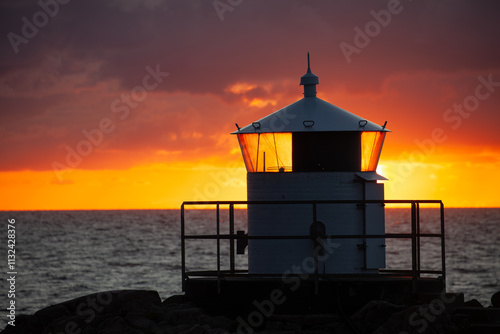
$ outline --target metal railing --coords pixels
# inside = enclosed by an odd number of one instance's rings
[[[338,239],[376,238],[399,239],[411,239],[411,251],[412,267],[408,270],[379,269],[379,274],[395,276],[410,276],[414,282],[424,274],[440,275],[444,285],[446,281],[445,260],[444,208],[442,201],[438,200],[344,200],[284,201],[185,201],[181,206],[181,238],[182,288],[184,292],[186,280],[190,277],[216,277],[220,289],[220,281],[226,277],[278,277],[282,274],[252,274],[245,270],[235,270],[235,241],[241,240],[266,239],[315,239],[310,235],[288,235],[254,236],[235,234],[234,205],[277,204],[305,204],[312,205],[312,222],[316,222],[317,206],[323,204],[357,204],[366,206],[366,204],[411,204],[411,233],[387,233],[379,235],[374,234],[338,235],[326,235],[321,238]],[[216,270],[206,271],[186,271],[186,242],[190,239],[216,240],[217,256]],[[206,206],[215,204],[216,214],[216,234],[192,234],[186,235],[185,230],[186,223],[185,218],[185,207]],[[420,238],[440,238],[441,254],[441,270],[421,270],[420,247]],[[420,233],[420,204],[439,204],[440,214],[440,233]],[[220,234],[220,214],[221,206],[227,206],[229,210],[229,234]],[[229,240],[229,270],[221,270],[221,240]],[[319,274],[317,270],[318,266],[316,255],[315,258],[315,281],[320,277],[330,277],[340,274]]]

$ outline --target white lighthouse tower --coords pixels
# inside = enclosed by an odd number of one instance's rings
[[[316,97],[316,87],[319,83],[318,77],[310,71],[309,56],[307,73],[301,77],[300,85],[304,85],[304,97],[296,102],[234,132],[238,138],[247,171],[247,191],[248,201],[272,201],[273,204],[248,204],[248,257],[250,274],[281,274],[285,272],[315,272],[322,274],[352,274],[375,273],[385,266],[385,240],[381,238],[327,238],[328,243],[317,257],[317,266],[314,270],[307,262],[318,243],[310,239],[292,239],[272,238],[272,236],[302,236],[314,233],[318,236],[381,235],[385,234],[384,221],[384,207],[382,203],[361,203],[365,200],[384,200],[384,184],[377,181],[386,179],[376,173],[377,166],[387,129]],[[276,201],[318,201],[315,210],[316,221],[311,221],[313,206],[302,204],[281,204]],[[267,239],[250,237],[271,236]],[[325,201],[339,201],[336,203],[325,203]]]

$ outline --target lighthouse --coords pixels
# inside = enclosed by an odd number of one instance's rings
[[[384,235],[384,184],[379,181],[387,180],[376,172],[379,159],[386,134],[389,130],[366,119],[351,113],[317,97],[318,76],[312,73],[308,54],[307,72],[299,79],[303,89],[303,98],[232,133],[237,136],[247,171],[248,229],[248,273],[253,274],[280,274],[288,272],[296,273],[300,272],[326,274],[365,274],[376,273],[385,266],[385,238],[370,238],[369,235]],[[305,262],[315,255],[314,267]],[[342,238],[351,235],[369,236],[365,238]],[[305,201],[315,202],[314,207],[300,203]],[[339,238],[321,238],[326,235],[337,235]],[[309,239],[292,238],[309,234]]]
[[[297,101],[243,127],[238,126],[235,132],[247,172],[247,200],[183,201],[180,212],[182,288],[187,298],[207,308],[231,309],[249,313],[247,321],[257,327],[273,312],[288,314],[315,311],[322,313],[334,309],[353,313],[371,300],[385,300],[395,303],[414,301],[421,294],[438,297],[446,288],[444,216],[444,206],[441,200],[404,199],[384,199],[384,177],[377,173],[377,167],[387,132],[386,123],[379,125],[316,97],[319,77],[312,73],[308,54],[307,71],[300,79],[304,96]],[[385,228],[385,214],[393,214],[384,205],[405,206],[408,214],[402,222],[406,227],[397,233]],[[438,206],[440,231],[436,233],[423,232],[420,226],[430,222],[420,220],[420,205]],[[439,254],[433,257],[431,266],[421,261],[421,245],[433,239],[440,244],[440,269],[435,267]],[[200,206],[213,208],[215,214],[201,217],[195,209]],[[206,232],[199,231],[209,217],[214,220]],[[206,254],[214,254],[214,262],[206,261]],[[410,261],[394,261],[394,256],[406,258]]]

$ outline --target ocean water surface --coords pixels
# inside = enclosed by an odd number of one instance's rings
[[[7,263],[7,219],[16,219],[16,286],[15,297],[17,314],[30,314],[41,308],[83,295],[101,291],[125,289],[149,289],[158,291],[162,299],[181,292],[180,210],[113,210],[107,211],[58,211],[0,212],[2,225],[0,246],[2,282],[0,286],[1,328],[5,327],[8,302]],[[491,295],[500,289],[500,209],[445,209],[446,243],[447,291],[464,292],[466,300],[476,298],[485,306],[489,306]],[[215,241],[196,241],[188,244],[187,269],[216,269]],[[209,234],[215,231],[215,212],[210,210],[189,210],[186,215],[188,233]],[[411,262],[409,240],[387,240],[387,267],[395,269],[408,266]],[[410,215],[408,209],[386,209],[386,233],[410,232]],[[439,239],[422,241],[421,249],[422,269],[440,269],[441,257],[439,251]],[[421,209],[421,232],[439,232],[439,209]],[[236,230],[246,230],[246,210],[235,211]],[[221,210],[221,233],[227,232],[228,210]],[[246,268],[246,256],[237,255],[237,268]],[[222,254],[227,254],[227,245],[223,243]],[[222,260],[223,267],[228,267],[227,257]]]

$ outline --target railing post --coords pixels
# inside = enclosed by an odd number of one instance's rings
[[[230,270],[231,274],[235,274],[235,250],[234,241],[235,243],[234,234],[234,205],[232,202],[229,206],[229,224],[230,244]]]
[[[185,225],[184,206],[184,202],[181,206],[181,264],[182,286],[182,290],[184,293],[185,289],[185,281],[186,277],[185,262]]]
[[[220,282],[221,278],[220,263],[220,211],[220,207],[219,203],[217,203],[216,208],[216,232],[217,240],[216,238],[217,244],[217,291],[219,295],[221,291]]]
[[[445,234],[444,213],[444,206],[442,202],[440,204],[441,228],[441,252],[442,270],[442,274],[444,289],[446,292],[446,278],[445,257]]]
[[[417,269],[419,274],[417,275],[420,277],[421,264],[420,239],[420,211],[419,202],[417,202],[416,205],[416,224],[417,236],[416,240],[417,254]]]
[[[362,211],[363,209],[362,216],[362,232],[363,236],[367,236],[366,235],[367,233],[367,212],[366,193],[366,182],[362,182],[363,188],[363,194]],[[364,249],[363,254],[363,268],[366,269],[368,261],[367,260],[367,250],[367,242],[366,238],[367,237],[363,237],[363,244]]]
[[[416,206],[415,202],[411,202],[411,228],[412,256],[412,288],[414,293],[418,292],[417,291],[417,256],[416,241],[417,243],[416,234],[417,230],[416,225]]]
[[[315,295],[319,295],[318,278],[318,273],[319,269],[318,262],[318,252],[319,250],[317,236],[316,237],[313,241],[313,245],[314,269],[314,283]],[[317,220],[317,206],[316,202],[313,202],[313,224],[316,224]]]

